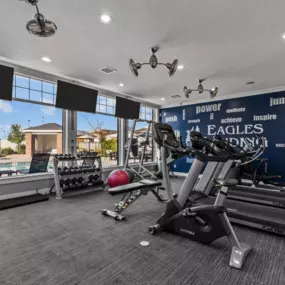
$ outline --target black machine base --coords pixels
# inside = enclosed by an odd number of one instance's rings
[[[3,210],[11,208],[16,207],[22,206],[35,203],[41,202],[49,200],[49,196],[47,195],[37,194],[33,194],[31,195],[20,197],[12,198],[0,201],[0,210]]]
[[[224,219],[223,214],[226,210],[222,207],[217,207],[207,210],[203,210],[200,212],[191,211],[190,208],[185,209],[182,211],[176,206],[174,201],[168,202],[167,208],[165,214],[160,217],[156,225],[149,228],[149,233],[154,234],[160,230],[168,232],[175,233],[193,240],[203,243],[208,244],[217,239],[221,237],[229,235],[230,233],[226,231],[224,224]],[[199,207],[199,205],[194,205]]]

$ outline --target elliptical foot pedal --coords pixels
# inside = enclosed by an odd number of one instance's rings
[[[252,248],[248,245],[243,243],[240,243],[240,247],[236,246],[233,246],[230,259],[230,266],[238,269],[242,269],[241,268],[247,256],[251,249]]]
[[[101,211],[102,215],[107,216],[113,218],[117,221],[122,221],[127,219],[123,216],[115,212],[105,209]]]
[[[155,235],[158,231],[160,227],[158,226],[160,225],[155,225],[150,227],[149,226],[148,232],[153,235]]]

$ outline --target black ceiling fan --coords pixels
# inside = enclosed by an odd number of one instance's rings
[[[138,71],[142,66],[143,65],[150,65],[153,69],[157,67],[157,65],[163,65],[169,70],[168,73],[170,77],[173,76],[177,69],[178,64],[178,60],[176,59],[171,63],[159,63],[156,55],[155,54],[158,50],[160,48],[156,47],[151,48],[151,50],[152,55],[149,60],[149,62],[145,63],[135,63],[133,59],[130,59],[129,62],[129,66],[132,72],[135,76],[138,76]]]
[[[215,87],[211,89],[204,89],[203,85],[202,84],[205,79],[199,79],[198,81],[198,85],[197,89],[188,89],[188,87],[186,86],[184,86],[183,91],[185,93],[185,97],[188,99],[191,93],[194,91],[198,92],[200,94],[204,92],[205,91],[209,92],[211,98],[215,98],[218,92],[218,87]]]
[[[29,4],[36,7],[37,12],[35,15],[34,19],[27,22],[26,27],[29,33],[39,37],[48,37],[53,36],[56,32],[57,31],[57,27],[55,23],[45,18],[44,15],[39,12],[38,4],[39,0],[21,0],[19,1],[24,1]]]

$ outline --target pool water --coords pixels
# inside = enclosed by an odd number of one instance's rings
[[[24,162],[14,162],[0,163],[0,170],[5,170],[22,171],[29,171],[30,167],[31,161],[26,161]],[[52,162],[49,162],[48,167],[48,171],[51,171],[53,168]]]

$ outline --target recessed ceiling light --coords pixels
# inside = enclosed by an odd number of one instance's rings
[[[249,81],[245,83],[247,84],[245,85],[252,85],[256,83],[253,81]]]
[[[120,88],[121,87],[124,87],[124,83],[119,83]]]
[[[166,100],[164,99],[166,98],[161,98],[162,101]]]
[[[52,60],[50,58],[46,57],[42,57],[41,60],[45,62],[51,62]]]
[[[184,67],[183,65],[179,65],[178,64],[177,69],[181,70],[185,68]]]
[[[106,24],[110,23],[112,19],[111,16],[110,16],[106,14],[102,14],[100,17],[100,22]]]
[[[285,34],[284,35],[283,33],[282,38],[285,39]]]

